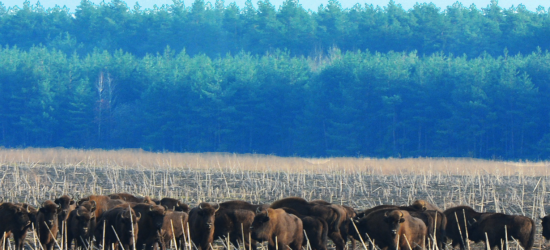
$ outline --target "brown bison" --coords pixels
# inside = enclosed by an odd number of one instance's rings
[[[352,208],[348,206],[342,205],[332,204],[323,200],[315,200],[310,202],[310,204],[325,205],[333,206],[339,210],[343,215],[340,220],[340,233],[342,238],[346,243],[349,238],[352,242],[352,249],[355,249],[356,244],[355,240],[351,235],[352,231],[351,230],[355,231],[351,223],[351,219],[357,216],[356,211]],[[305,228],[305,223],[304,226]]]
[[[188,205],[176,199],[172,198],[162,198],[158,204],[163,206],[167,207],[168,210],[179,211],[180,211],[188,213],[190,209]]]
[[[141,229],[137,235],[136,249],[143,249],[145,244],[146,249],[152,249],[155,243],[160,241],[159,237],[161,230],[163,226],[164,218],[166,211],[165,207],[158,205],[152,205],[141,203],[139,203],[132,206],[132,208],[136,214],[142,215],[137,226]]]
[[[96,220],[100,218],[102,214],[102,213],[115,207],[121,205],[126,204],[128,203],[123,200],[119,199],[112,199],[107,196],[101,195],[90,195],[90,196],[83,198],[78,201],[78,205],[82,205],[83,203],[87,201],[91,201],[95,202],[96,209],[94,210]]]
[[[58,215],[61,211],[61,208],[51,200],[46,200],[42,205],[42,207],[40,207],[36,216],[36,229],[38,238],[41,244],[43,249],[48,250],[52,250],[56,243],[57,245],[56,238],[58,231]]]
[[[327,250],[328,223],[319,217],[307,216],[303,216],[293,209],[284,207],[286,208],[282,208],[286,213],[295,215],[302,220],[303,227],[305,235],[304,234],[303,246],[307,249],[308,242],[312,250]]]
[[[95,227],[95,202],[86,201],[75,209],[70,212],[67,222],[67,243],[70,248],[72,242],[74,239],[76,248],[89,248]]]
[[[327,222],[329,226],[329,233],[328,237],[335,243],[337,250],[343,250],[345,246],[345,242],[340,232],[340,227],[342,220],[345,216],[343,209],[337,206],[327,203],[331,205],[325,205],[319,202],[315,203],[310,203],[303,199],[299,197],[289,197],[276,201],[271,204],[270,208],[281,208],[286,207],[291,208],[295,210],[299,213],[305,216],[313,216],[321,218]]]
[[[15,249],[22,250],[24,245],[24,240],[27,233],[28,228],[31,227],[31,224],[37,211],[33,208],[25,204],[16,204],[9,202],[5,202],[0,204],[0,236],[1,234],[0,240],[7,240],[10,231],[14,235],[15,245]],[[4,249],[4,245],[0,244],[0,249]]]
[[[411,216],[408,211],[389,208],[390,209],[381,209],[374,211],[355,221],[361,237],[367,242],[374,243],[382,249],[396,249],[397,246],[401,249],[420,248],[424,248],[425,238],[428,232],[425,224],[421,219]],[[353,236],[357,237],[357,233]]]
[[[282,249],[286,249],[287,245],[291,250],[300,250],[303,242],[303,225],[301,220],[297,216],[287,213],[282,209],[275,209],[269,208],[257,214],[256,215],[251,227],[251,238],[260,242],[267,241],[269,250]]]
[[[428,202],[424,200],[416,200],[409,206],[419,211],[424,211],[431,210],[440,212],[444,212],[435,205]]]
[[[221,209],[216,213],[215,217],[215,221],[214,240],[219,238],[224,239],[229,235],[229,239],[231,243],[235,246],[244,245],[246,250],[250,248],[256,249],[256,241],[252,240],[252,245],[250,245],[249,234],[250,236],[250,226],[251,226],[255,216],[255,213],[251,211],[243,209]]]
[[[110,249],[114,244],[114,249],[118,249],[119,243],[122,244],[124,249],[130,249],[136,241],[136,237],[139,233],[138,223],[141,216],[140,214],[136,214],[132,208],[128,206],[120,206],[106,211],[102,214],[97,223],[97,225],[94,231],[94,236],[96,240],[96,247],[99,247],[100,243],[106,249]]]
[[[182,249],[182,245],[188,243],[184,240],[187,239],[189,234],[187,225],[188,219],[188,214],[184,212],[180,211],[174,211],[168,210],[165,215],[161,231],[160,240],[162,250],[175,248],[176,249]],[[170,248],[170,243],[175,243],[174,247]]]
[[[447,224],[445,230],[446,237],[452,241],[453,248],[460,245],[460,249],[465,249],[466,243],[467,242],[466,233],[470,234],[466,222],[469,221],[473,221],[473,219],[479,220],[483,213],[478,213],[472,208],[468,206],[456,206],[458,207],[449,208],[443,212],[447,220]]]
[[[211,250],[211,245],[214,239],[213,239],[215,227],[214,223],[215,221],[215,214],[219,208],[219,204],[215,207],[208,203],[204,202],[199,204],[199,206],[192,209],[189,214],[189,224],[191,241],[194,243],[199,250]]]
[[[534,243],[534,238],[536,231],[536,226],[533,220],[527,217],[519,215],[508,215],[500,213],[496,213],[492,214],[482,215],[480,220],[473,219],[475,222],[470,225],[469,233],[469,237],[472,241],[479,242],[481,241],[486,242],[488,240],[491,250],[496,246],[501,250],[501,243],[504,247],[504,249],[510,249],[507,243],[517,240],[524,250],[531,250]]]
[[[115,194],[106,195],[111,199],[118,199],[123,200],[127,202],[143,203],[145,199],[145,197],[141,197],[135,196],[131,194],[127,193],[113,193]]]

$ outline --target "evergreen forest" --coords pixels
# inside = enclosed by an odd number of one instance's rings
[[[464,6],[458,2],[445,8],[421,2],[407,11],[391,0],[385,7],[360,4],[344,9],[337,0],[330,0],[316,10],[306,10],[295,0],[287,0],[278,8],[265,0],[253,4],[250,0],[241,8],[234,3],[174,0],[173,4],[146,9],[117,0],[96,5],[88,0],[82,0],[74,12],[62,7],[48,8],[25,1],[20,7],[0,5],[0,147],[50,147],[118,149],[123,148],[140,148],[151,151],[252,153],[312,157],[363,156],[374,157],[466,157],[513,160],[548,160],[550,156],[550,12],[542,6],[531,12],[522,5],[505,9],[494,0],[489,6]]]

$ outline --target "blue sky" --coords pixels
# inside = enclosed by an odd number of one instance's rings
[[[521,4],[525,5],[528,10],[534,11],[540,5],[546,8],[550,7],[550,1],[546,0],[500,0],[498,2],[501,7],[507,8]],[[43,0],[39,2],[46,8],[53,7],[57,4],[61,6],[65,5],[69,8],[71,12],[75,10],[76,6],[80,3],[80,0]],[[369,0],[365,1],[353,0],[340,0],[339,2],[342,4],[343,8],[351,8],[355,3],[366,4],[364,3],[382,6],[386,6],[389,0]],[[300,2],[304,8],[308,9],[317,10],[317,7],[321,4],[326,4],[329,0],[300,0]],[[144,8],[152,8],[154,4],[160,5],[165,4],[171,4],[173,0],[138,0],[139,4]],[[492,1],[490,0],[462,0],[461,3],[465,6],[476,5],[478,9],[485,7]],[[411,9],[418,0],[395,0],[396,3],[401,4],[404,9]],[[443,9],[457,1],[455,0],[436,0],[438,1],[433,1],[437,6]],[[16,5],[21,6],[24,0],[0,0],[7,8]],[[240,6],[244,6],[245,0],[226,0],[226,5],[231,2],[235,2]],[[270,2],[276,6],[280,6],[284,0],[270,0]],[[134,0],[127,0],[129,7],[133,7],[137,1]],[[187,7],[194,1],[192,0],[184,1]],[[100,3],[102,0],[91,0],[95,3]],[[31,0],[32,5],[36,3],[36,0]],[[257,2],[257,0],[252,0],[253,4]],[[108,2],[111,0],[106,0],[104,1]]]

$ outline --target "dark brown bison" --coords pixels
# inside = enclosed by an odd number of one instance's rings
[[[542,231],[542,236],[547,240],[549,240],[550,238],[550,215],[548,215],[546,216],[539,219],[541,219]]]
[[[440,212],[444,212],[435,205],[428,202],[424,200],[416,200],[409,206],[419,211],[424,211],[431,210]]]
[[[39,209],[36,218],[36,225],[37,236],[39,240],[40,244],[42,244],[42,248],[46,250],[52,250],[55,244],[57,244],[56,238],[58,231],[58,215],[61,211],[61,208],[51,200],[46,200]]]
[[[299,213],[305,216],[313,216],[321,218],[327,222],[329,226],[329,233],[328,237],[335,243],[337,250],[343,250],[345,246],[345,242],[340,233],[340,227],[342,220],[346,215],[342,212],[342,208],[331,204],[329,205],[325,205],[319,202],[315,203],[310,203],[303,199],[299,197],[289,197],[276,201],[271,204],[270,208],[281,208],[286,207],[291,208],[295,210]]]
[[[308,249],[307,244],[309,243],[312,250],[326,250],[327,248],[328,224],[322,219],[318,217],[308,216],[304,216],[300,214],[295,210],[290,208],[282,208],[286,213],[295,215],[302,220],[303,228],[305,232],[303,243],[306,249]]]
[[[182,246],[187,243],[184,239],[187,239],[189,235],[187,224],[188,220],[188,214],[184,212],[180,211],[174,211],[168,210],[165,215],[160,237],[160,242],[163,250],[175,248],[176,249],[182,249]],[[169,247],[172,242],[176,245],[172,247]]]
[[[114,244],[114,249],[118,249],[119,243],[122,244],[124,249],[132,249],[132,247],[136,241],[136,237],[139,233],[138,223],[140,219],[140,214],[136,214],[132,208],[128,206],[120,206],[106,211],[102,214],[97,223],[97,225],[94,231],[94,236],[96,240],[96,247],[103,245],[105,249],[110,249]]]
[[[188,213],[190,209],[188,205],[176,199],[172,198],[162,198],[159,203],[159,205],[166,206],[168,210],[179,211],[185,212]]]
[[[132,206],[132,208],[136,214],[142,215],[137,226],[141,229],[137,235],[136,249],[141,249],[145,246],[146,249],[152,249],[155,243],[160,241],[159,237],[161,230],[163,226],[164,218],[166,211],[164,206],[157,205],[153,205],[142,203],[138,203]]]
[[[199,204],[199,206],[192,209],[189,214],[189,224],[191,241],[194,243],[199,250],[211,250],[211,245],[214,239],[213,239],[215,227],[214,223],[215,221],[215,212],[219,209],[219,205],[213,206],[208,203],[204,202]]]
[[[396,249],[397,246],[401,249],[420,248],[424,247],[425,238],[428,232],[425,224],[421,219],[411,216],[408,211],[389,208],[390,209],[381,209],[374,211],[355,221],[357,227],[363,240],[366,242],[374,243],[382,249]]]
[[[251,238],[260,242],[267,241],[269,250],[282,249],[286,249],[287,245],[291,250],[300,250],[303,242],[303,225],[301,220],[295,215],[286,213],[283,209],[275,209],[269,208],[257,214],[256,215],[251,227]]]
[[[342,205],[332,204],[323,200],[315,200],[310,202],[311,204],[324,205],[331,205],[339,210],[343,215],[340,220],[340,233],[342,238],[346,243],[349,238],[352,242],[352,249],[355,249],[356,244],[355,239],[351,236],[352,230],[354,231],[353,225],[351,223],[351,219],[357,216],[356,211],[352,208],[348,206]],[[304,223],[304,227],[306,227],[305,225]]]
[[[86,201],[75,209],[70,212],[67,222],[67,244],[70,248],[72,242],[75,241],[75,247],[88,249],[91,244],[91,239],[93,235],[93,231],[95,228],[95,202]]]
[[[5,202],[0,204],[0,236],[1,234],[0,240],[8,240],[9,232],[12,232],[15,242],[15,248],[18,250],[22,250],[24,245],[24,240],[26,236],[28,230],[31,226],[34,217],[37,211],[33,208],[25,204],[16,204],[9,202]],[[4,249],[4,247],[0,242],[0,249]]]
[[[486,243],[487,239],[492,250],[495,246],[501,249],[501,243],[504,247],[504,249],[510,249],[506,242],[513,242],[515,238],[525,250],[531,250],[534,243],[534,238],[536,231],[536,226],[533,220],[527,217],[519,215],[509,215],[498,213],[481,215],[480,220],[473,219],[475,222],[470,225],[469,233],[469,238],[473,241],[478,242],[482,241]]]
[[[472,208],[468,206],[456,206],[458,207],[449,208],[443,212],[447,220],[447,224],[445,230],[446,237],[452,241],[452,247],[460,246],[460,249],[465,249],[466,243],[467,241],[466,234],[467,231],[469,235],[469,228],[466,223],[468,221],[473,221],[473,219],[480,220],[482,213],[478,213]]]
[[[76,202],[71,198],[67,195],[63,195],[60,197],[55,199],[54,202],[56,204],[61,208],[61,212],[58,215],[58,224],[61,230],[61,232],[65,232],[63,227],[64,225],[67,221],[70,211],[74,210],[76,207]]]
[[[251,211],[243,209],[221,209],[216,213],[215,217],[215,221],[214,240],[219,238],[224,239],[228,236],[231,243],[235,246],[244,245],[246,250],[250,248],[256,249],[256,241],[252,240],[252,245],[250,245],[250,241],[249,237],[250,233],[250,226],[251,226],[255,216],[255,213]]]

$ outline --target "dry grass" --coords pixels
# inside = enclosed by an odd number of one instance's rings
[[[386,159],[366,158],[327,158],[317,159],[293,157],[281,157],[265,155],[243,155],[216,153],[156,153],[139,150],[82,150],[57,148],[43,149],[30,148],[26,149],[0,149],[0,164],[10,166],[21,164],[35,166],[52,165],[75,166],[122,168],[126,169],[143,170],[205,169],[232,170],[266,172],[284,172],[291,173],[310,172],[314,173],[341,172],[355,173],[360,172],[381,175],[410,174],[432,174],[465,175],[494,174],[500,176],[548,176],[549,172],[550,162],[515,162],[493,161],[465,158],[414,158],[398,159],[390,158]]]

